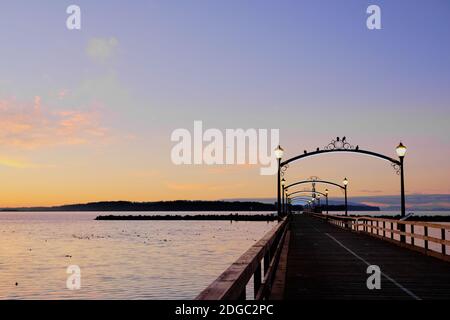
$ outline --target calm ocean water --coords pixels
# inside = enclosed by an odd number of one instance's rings
[[[85,212],[0,212],[0,299],[192,299],[221,273],[244,252],[274,226],[274,222],[178,221],[94,221],[98,213]],[[78,265],[81,269],[81,289],[73,291],[66,288],[67,277],[66,270],[69,265]],[[158,212],[153,214],[169,214]]]
[[[275,225],[275,222],[177,221],[94,221],[98,213],[88,212],[0,212],[0,299],[192,299],[209,284],[245,251]],[[69,265],[78,265],[81,269],[81,289],[73,291],[66,288],[67,277],[66,270]],[[179,212],[125,213],[121,212],[117,214],[199,214],[191,212]],[[399,212],[358,212],[362,215],[395,215]],[[415,215],[450,215],[450,212],[415,212]],[[415,245],[422,245],[418,239]]]

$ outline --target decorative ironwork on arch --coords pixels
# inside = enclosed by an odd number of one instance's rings
[[[307,203],[311,200],[306,198],[301,199],[303,198],[295,198],[297,199],[292,199],[291,202],[291,204],[295,204],[294,205],[299,202],[303,203]]]
[[[359,148],[359,146],[354,147],[354,146],[347,142],[345,135],[342,139],[338,137],[334,140],[333,140],[323,149],[328,150],[358,150]]]
[[[345,186],[329,181],[323,180],[301,180],[303,181],[298,181],[290,184],[285,187],[287,189],[288,189],[296,185],[298,185],[308,183],[319,183],[333,185],[342,189],[345,189]]]
[[[374,157],[382,159],[391,162],[398,175],[399,173],[399,169],[401,165],[400,161],[382,154],[371,151],[361,149],[358,145],[354,146],[348,142],[346,137],[342,138],[338,137],[334,139],[323,148],[322,149],[318,148],[315,151],[309,152],[306,150],[301,154],[286,160],[281,163],[282,172],[283,176],[289,165],[292,162],[308,157],[322,154],[340,152],[347,152],[363,154]]]
[[[294,197],[290,198],[291,201],[300,200],[304,200],[308,201],[312,199],[311,197]]]
[[[302,190],[294,192],[293,192],[289,194],[286,195],[289,196],[300,193],[315,194],[319,194],[323,196],[327,196],[327,194],[317,191],[311,190]]]

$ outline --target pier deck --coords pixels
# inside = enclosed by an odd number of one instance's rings
[[[284,299],[425,299],[450,299],[450,263],[399,246],[362,233],[358,233],[338,227],[323,220],[307,215],[297,215],[292,217],[290,228],[290,237],[286,271],[286,282]],[[378,265],[382,273],[380,290],[369,290],[366,284],[367,278],[371,275],[366,272],[369,265]]]

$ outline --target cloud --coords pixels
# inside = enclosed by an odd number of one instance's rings
[[[36,164],[28,161],[0,156],[0,166],[2,166],[19,169],[39,168],[43,167],[42,165]]]
[[[188,191],[203,190],[208,187],[207,186],[206,184],[200,184],[190,183],[192,184],[186,183],[188,184],[180,183],[168,183],[166,184],[168,189],[179,191]]]
[[[365,189],[357,191],[360,193],[371,194],[378,194],[382,193],[382,190],[372,190]]]
[[[171,182],[173,183],[166,183],[167,188],[172,190],[179,191],[207,191],[230,190],[234,190],[247,187],[246,183],[225,184],[221,184],[213,185],[215,184],[189,183],[175,183]]]
[[[245,170],[254,169],[259,169],[259,165],[257,164],[236,164],[234,165],[217,165],[207,168],[207,172],[211,174],[229,174]]]
[[[107,136],[108,130],[100,124],[100,109],[97,105],[92,105],[82,110],[74,110],[68,109],[55,111],[42,105],[42,97],[36,96],[32,102],[22,102],[18,101],[14,98],[7,100],[0,100],[0,146],[6,146],[31,149],[46,146],[65,145],[84,144],[97,141]]]
[[[109,60],[115,56],[117,46],[119,44],[117,39],[113,37],[108,38],[94,38],[90,39],[86,48],[86,54],[93,60],[99,62],[105,62]]]

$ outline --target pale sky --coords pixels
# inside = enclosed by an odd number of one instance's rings
[[[17,1],[2,3],[0,13],[0,170],[0,207],[50,205],[106,200],[128,200],[143,201],[181,199],[262,198],[275,197],[275,176],[260,176],[258,166],[175,166],[170,159],[171,133],[178,128],[192,129],[194,120],[202,120],[206,128],[251,128],[280,129],[281,143],[288,157],[326,145],[333,137],[345,135],[353,145],[393,156],[400,140],[408,147],[406,162],[407,193],[450,194],[450,90],[450,4],[447,0],[387,1],[286,1],[133,1],[76,1],[82,12],[82,30],[69,31],[66,27],[66,9],[73,1]],[[312,176],[334,181],[350,180],[349,191],[353,196],[394,195],[399,193],[399,179],[388,163],[363,156],[331,155],[293,163],[287,176],[291,181]],[[382,30],[368,30],[366,26],[366,8],[371,4],[379,4],[382,14]]]

